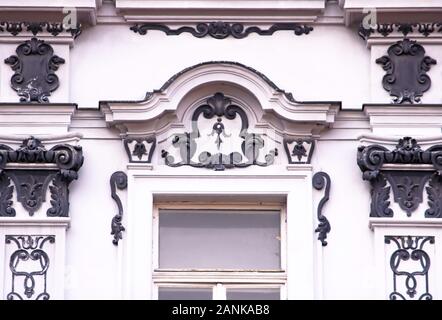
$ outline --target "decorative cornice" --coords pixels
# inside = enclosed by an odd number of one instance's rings
[[[18,35],[22,32],[31,32],[34,36],[45,31],[53,36],[57,36],[62,33],[66,33],[70,34],[74,39],[78,37],[82,31],[82,27],[80,23],[74,28],[68,27],[67,29],[62,23],[58,22],[13,22],[5,21],[0,23],[0,32],[7,32],[14,36]]]
[[[134,25],[129,29],[141,35],[146,35],[149,30],[156,30],[164,32],[167,35],[179,35],[182,33],[189,33],[195,37],[202,38],[209,36],[216,39],[224,39],[230,37],[237,39],[242,39],[248,37],[251,33],[255,33],[261,36],[270,36],[279,31],[293,31],[296,36],[306,35],[313,31],[313,27],[291,23],[279,23],[273,24],[269,29],[262,29],[257,26],[252,26],[246,27],[241,23],[232,23],[220,21],[207,23],[203,22],[191,27],[187,26],[181,27],[177,29],[172,29],[166,25],[162,24],[150,24]]]
[[[424,151],[417,142],[416,140],[408,136],[398,140],[398,143],[395,149],[391,151],[380,145],[361,146],[358,148],[357,161],[358,165],[363,173],[363,179],[369,181],[377,178],[383,165],[386,164],[431,164],[440,176],[442,173],[442,145],[436,145],[431,147]]]
[[[365,28],[361,23],[358,33],[361,38],[367,41],[373,34],[377,33],[383,36],[383,37],[387,37],[391,34],[395,32],[399,33],[406,37],[411,34],[420,34],[427,37],[436,32],[442,33],[442,22],[438,23],[398,23],[382,24],[378,24],[374,27]]]

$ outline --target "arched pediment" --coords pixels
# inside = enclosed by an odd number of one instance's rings
[[[185,69],[171,77],[160,89],[147,93],[145,99],[138,101],[103,101],[99,103],[109,126],[118,128],[125,140],[125,147],[130,162],[141,162],[165,164],[171,167],[183,166],[202,167],[223,170],[227,168],[255,166],[269,166],[275,164],[309,163],[314,149],[315,140],[323,129],[331,126],[340,107],[340,102],[303,102],[295,100],[292,94],[281,89],[265,75],[250,67],[234,62],[219,61],[201,63]],[[286,155],[286,159],[280,156],[283,151]]]
[[[332,124],[340,106],[340,102],[315,102],[298,101],[294,99],[292,94],[280,88],[265,75],[252,68],[236,62],[224,61],[212,61],[198,64],[184,69],[173,76],[158,89],[147,93],[145,99],[137,101],[100,101],[100,107],[106,118],[106,122],[111,126],[122,125],[127,128],[127,124],[131,122],[142,122],[146,124],[144,131],[149,131],[147,127],[154,131],[154,127],[146,125],[168,113],[176,113],[178,108],[185,97],[196,88],[204,86],[220,84],[242,88],[250,93],[256,98],[263,113],[271,114],[285,121],[306,124],[310,123],[314,127],[326,127]]]

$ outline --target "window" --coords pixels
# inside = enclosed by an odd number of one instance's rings
[[[286,275],[285,270],[285,212],[280,205],[207,205],[164,205],[158,204],[154,216],[155,241],[154,246],[154,271],[153,275],[155,290],[158,299],[187,300],[221,299],[236,300],[242,299],[267,300],[285,298]]]

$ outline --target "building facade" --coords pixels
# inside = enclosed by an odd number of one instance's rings
[[[0,299],[393,299],[422,300],[442,298],[442,246],[442,0],[230,0],[224,1],[202,0],[0,0],[0,257]]]

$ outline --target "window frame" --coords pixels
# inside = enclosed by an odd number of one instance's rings
[[[226,300],[226,292],[228,288],[276,288],[280,289],[280,299],[287,299],[287,215],[285,203],[273,202],[266,203],[246,202],[235,202],[227,204],[223,202],[184,202],[154,202],[152,221],[152,250],[153,254],[152,265],[152,271],[153,299],[158,299],[159,293],[159,287],[213,288],[213,300]],[[185,269],[159,269],[159,220],[160,210],[237,210],[260,211],[280,211],[280,270],[256,270],[252,271],[239,269],[214,270],[206,269],[193,270]]]

